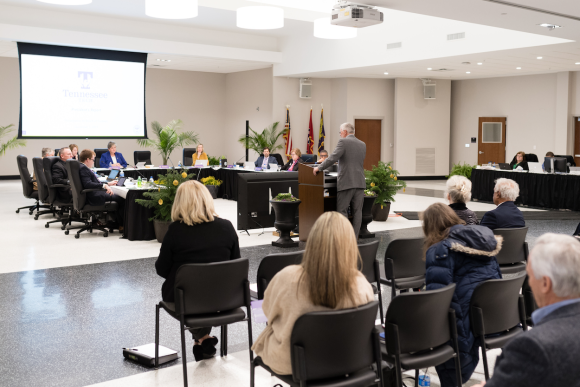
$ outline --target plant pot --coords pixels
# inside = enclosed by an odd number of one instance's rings
[[[271,243],[273,246],[285,248],[298,246],[300,242],[294,241],[290,238],[291,231],[295,229],[297,223],[296,220],[296,212],[301,202],[300,200],[294,201],[281,201],[269,200],[275,212],[275,220],[274,225],[276,229],[280,231],[280,238],[276,241]]]
[[[375,234],[368,231],[367,225],[372,222],[373,218],[372,210],[374,202],[377,197],[371,196],[365,196],[364,199],[362,211],[362,219],[361,226],[359,234],[359,238],[374,238]]]
[[[390,210],[390,207],[391,203],[389,202],[385,202],[382,207],[381,209],[381,205],[377,204],[373,204],[372,207],[372,220],[375,221],[387,221]]]
[[[206,185],[205,187],[208,189],[213,199],[217,199],[217,195],[219,187],[220,186],[214,185]]]
[[[159,243],[162,243],[165,236],[168,230],[169,225],[173,222],[169,221],[163,221],[156,219],[154,219],[154,227],[156,238]]]

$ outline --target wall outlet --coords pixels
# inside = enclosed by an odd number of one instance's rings
[[[465,144],[465,147],[468,148],[470,147],[470,144]]]
[[[536,149],[536,145],[534,145],[533,147],[534,151]]]

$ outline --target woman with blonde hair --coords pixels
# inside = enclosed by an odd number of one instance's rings
[[[203,184],[194,180],[190,180],[181,184],[177,190],[171,213],[172,221],[163,240],[158,259],[155,264],[157,274],[166,279],[162,286],[162,300],[168,302],[175,302],[174,287],[176,273],[180,266],[186,264],[219,262],[241,258],[238,237],[232,224],[227,220],[219,218],[215,212],[214,204],[211,194]],[[209,358],[215,355],[216,351],[215,347],[218,342],[217,338],[209,335],[211,327],[190,330],[195,341],[193,352],[196,361]]]
[[[198,144],[196,150],[196,154],[195,152],[192,156],[192,165],[195,166],[197,160],[204,160],[208,161],[208,155],[204,152],[203,145],[204,144]]]
[[[71,151],[72,155],[72,159],[77,160],[78,160],[78,146],[75,144],[71,144],[70,143],[69,148]]]
[[[479,224],[477,216],[474,212],[467,208],[466,203],[470,201],[472,184],[470,180],[463,176],[455,175],[448,178],[446,185],[447,187],[445,196],[449,203],[449,207],[455,212],[458,217],[464,221],[466,225],[475,225]]]
[[[325,212],[315,223],[309,235],[301,265],[295,265],[287,267],[274,276],[266,290],[262,307],[268,321],[268,325],[255,342],[252,349],[273,371],[279,374],[288,375],[292,373],[290,354],[290,341],[293,327],[297,319],[304,314],[317,311],[346,309],[366,304],[374,300],[372,287],[358,269],[357,264],[360,259],[357,243],[352,226],[347,218],[337,212]]]

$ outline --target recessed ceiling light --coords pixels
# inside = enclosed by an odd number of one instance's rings
[[[427,68],[428,71],[429,69],[429,71],[433,69],[431,68]]]
[[[521,67],[518,67],[515,69],[520,70],[521,70]]]
[[[182,19],[193,18],[198,15],[198,0],[145,0],[145,12],[147,16],[165,19]]]
[[[389,73],[388,72],[384,72],[384,75],[388,75]]]
[[[482,65],[483,63],[482,62],[478,62],[477,65]]]
[[[171,60],[167,59],[157,59],[157,61],[166,62],[171,62]]]
[[[539,56],[536,58],[540,60],[544,58],[543,57]]]
[[[574,64],[579,65],[580,65],[580,62],[577,62]]]
[[[333,25],[329,22],[331,21],[330,17],[325,17],[314,20],[314,37],[325,39],[349,39],[357,37],[357,29],[355,28]]]
[[[245,29],[265,30],[274,29],[278,29],[284,27],[284,10],[281,8],[269,6],[247,6],[236,9],[236,23],[237,27]]]
[[[472,72],[467,71],[469,72],[466,72],[466,74],[470,74]]]
[[[545,23],[541,23],[543,24],[539,24],[539,26],[547,28],[550,30],[556,29],[558,28],[562,28],[561,26],[553,24]]]
[[[93,1],[91,0],[38,0],[38,1],[46,3],[62,5],[84,5],[89,4]]]

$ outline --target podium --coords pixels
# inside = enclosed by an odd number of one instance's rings
[[[298,173],[299,193],[299,197],[302,203],[299,207],[299,241],[306,242],[311,229],[318,218],[326,211],[336,211],[336,196],[337,192],[336,183],[336,177],[329,177],[325,176],[322,170],[315,176],[313,173],[314,166],[306,164],[300,164]],[[329,195],[325,197],[323,191],[328,190]]]

